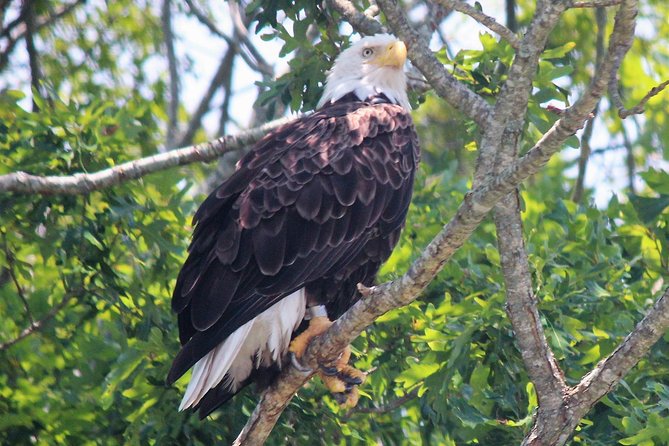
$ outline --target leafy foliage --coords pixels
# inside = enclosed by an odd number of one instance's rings
[[[187,380],[166,387],[163,380],[178,346],[176,321],[169,308],[170,293],[188,243],[191,216],[202,197],[191,194],[191,178],[201,176],[202,167],[163,172],[83,197],[0,194],[0,343],[11,341],[27,329],[35,332],[0,351],[0,444],[209,444],[233,441],[255,404],[251,388],[203,422],[176,410]],[[506,445],[519,443],[531,424],[537,398],[524,370],[505,311],[505,298],[493,223],[486,221],[452,259],[418,302],[383,316],[353,344],[357,367],[371,371],[358,408],[343,412],[316,379],[298,393],[270,437],[270,444],[383,444]],[[168,96],[165,77],[151,74],[151,66],[162,56],[159,12],[151,2],[122,1],[87,6],[40,33],[43,73],[51,96],[37,101],[38,110],[31,112],[24,93],[9,89],[0,93],[0,175],[19,170],[48,175],[90,172],[156,152],[163,142]],[[573,180],[565,174],[572,162],[556,158],[522,190],[525,235],[543,324],[569,383],[574,383],[619,344],[664,288],[669,264],[669,175],[658,169],[642,169],[643,189],[613,197],[603,208],[569,199]],[[477,127],[430,94],[414,115],[423,145],[423,157],[407,225],[397,249],[382,270],[380,281],[399,276],[452,215],[468,188],[477,148]],[[282,41],[281,58],[297,53],[288,73],[267,84],[257,103],[284,103],[296,110],[315,106],[327,66],[348,38],[320,2],[253,1],[246,10],[262,9],[256,18],[262,38]],[[572,439],[574,445],[669,445],[669,337],[665,336],[614,392],[592,410]],[[545,108],[549,100],[569,103],[588,81],[594,59],[594,13],[583,9],[567,13],[542,56],[523,139],[525,150],[558,118]],[[652,42],[667,37],[669,6],[658,0],[643,1],[642,19],[653,26],[653,38],[642,36],[623,65],[621,75],[626,99],[633,103],[667,73],[668,49]],[[465,49],[450,57],[444,49],[437,54],[459,80],[492,101],[503,84],[514,54],[508,44],[481,32],[479,49]],[[632,157],[641,165],[669,148],[666,95],[650,102],[638,126]],[[599,121],[612,135],[628,130],[607,110]],[[518,1],[521,26],[533,7],[530,2]],[[0,75],[10,77],[19,62],[14,61]],[[303,38],[315,26],[317,42]],[[30,325],[43,319],[38,330]]]

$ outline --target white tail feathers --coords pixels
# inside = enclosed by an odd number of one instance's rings
[[[293,331],[298,327],[304,317],[306,304],[305,289],[300,289],[286,297],[239,328],[220,344],[197,362],[192,369],[192,375],[178,410],[184,410],[197,405],[207,392],[218,385],[225,379],[225,384],[231,391],[235,392],[253,370],[261,365],[268,366],[274,363],[280,364],[281,359],[288,349]]]

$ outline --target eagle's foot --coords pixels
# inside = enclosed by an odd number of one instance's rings
[[[364,382],[367,374],[348,365],[351,353],[350,346],[345,348],[339,358],[332,364],[320,364],[317,372],[324,384],[333,395],[336,401],[344,408],[351,408],[357,404],[359,397],[358,386]],[[314,338],[323,334],[334,323],[326,316],[313,316],[310,320],[309,325],[306,330],[292,340],[289,349],[292,365],[303,373],[310,373],[313,371],[303,365],[300,361],[309,345]]]
[[[325,385],[332,394],[337,402],[344,408],[350,408],[355,406],[359,398],[359,393],[357,387],[365,381],[366,377],[365,373],[353,367],[348,365],[351,352],[350,346],[348,346],[334,365],[330,366],[319,364],[319,369],[318,374]]]
[[[349,390],[344,392],[338,393],[334,393],[333,395],[335,399],[342,409],[347,409],[354,408],[357,404],[359,399],[359,392],[357,386]]]
[[[299,361],[305,353],[308,346],[312,339],[324,333],[332,324],[332,323],[327,316],[318,316],[311,319],[310,320],[308,328],[303,332],[292,340],[289,347],[289,351],[291,355],[291,362],[297,369],[303,372],[312,372],[308,368],[304,367]]]

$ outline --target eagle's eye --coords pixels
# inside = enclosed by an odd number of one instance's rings
[[[371,48],[364,48],[362,51],[362,56],[365,58],[369,58],[374,52],[375,51]]]

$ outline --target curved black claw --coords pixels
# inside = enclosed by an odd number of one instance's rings
[[[347,373],[339,373],[338,372],[337,377],[345,383],[347,384],[347,390],[349,390],[349,386],[351,387],[362,384],[363,380],[359,377],[354,376],[346,374]]]
[[[338,404],[342,405],[347,401],[348,397],[348,396],[347,392],[341,392],[337,393],[334,393],[332,394],[334,398]]]
[[[319,368],[322,373],[327,376],[333,376],[338,375],[339,371],[335,366],[329,366],[319,363]]]
[[[296,356],[293,352],[289,352],[290,358],[290,360],[293,366],[300,372],[308,374],[313,372],[313,370],[307,367],[300,363]]]

